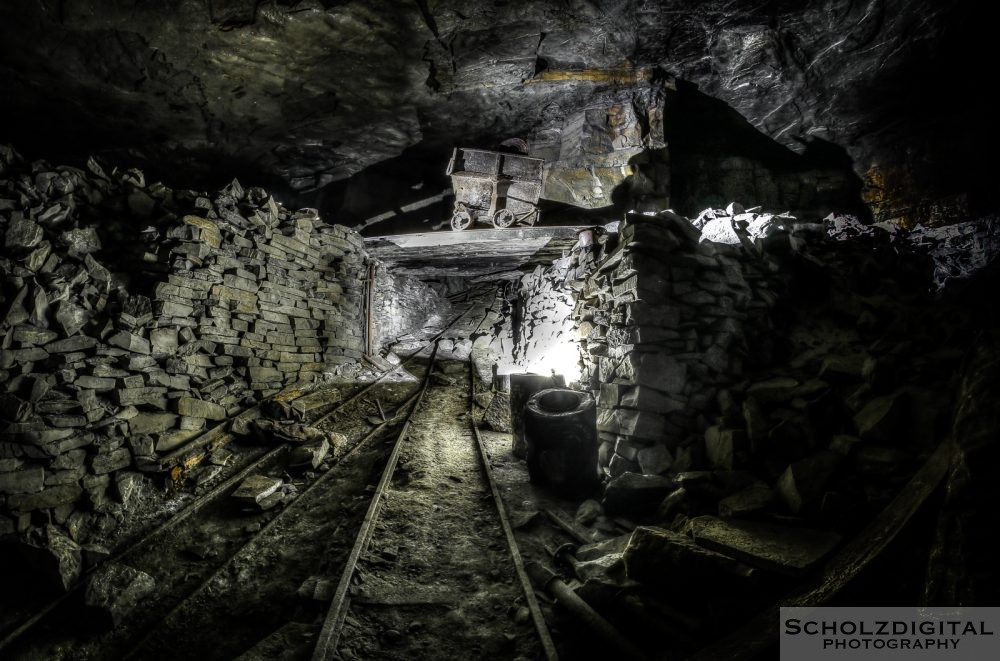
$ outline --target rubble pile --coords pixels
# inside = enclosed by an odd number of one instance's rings
[[[995,262],[1000,253],[1000,219],[995,215],[989,215],[958,223],[936,227],[925,227],[919,224],[910,231],[890,222],[884,222],[866,225],[854,216],[832,214],[825,219],[826,231],[831,238],[841,241],[850,240],[860,237],[891,243],[904,249],[926,254],[934,263],[933,281],[940,290],[950,283],[966,279]]]
[[[765,336],[770,325],[769,312],[775,300],[768,278],[772,266],[757,255],[748,255],[742,246],[703,241],[699,232],[689,221],[669,211],[656,215],[629,214],[619,231],[619,246],[598,264],[596,271],[585,280],[575,314],[585,350],[585,382],[598,393],[601,464],[614,479],[626,473],[658,475],[672,468],[676,471],[692,464],[693,434],[706,427],[704,415],[712,408],[719,389],[741,378],[744,358],[750,357],[747,348],[759,344],[754,338]]]
[[[0,236],[3,242],[0,288],[0,534],[31,529],[33,523],[55,523],[76,537],[82,522],[120,507],[142,481],[141,474],[160,471],[160,458],[237,411],[293,382],[313,377],[326,366],[353,362],[361,357],[360,315],[365,258],[360,237],[343,227],[326,225],[310,211],[289,212],[259,187],[245,190],[235,181],[213,196],[146,183],[139,170],[105,170],[92,159],[85,169],[24,162],[12,149],[0,148]],[[133,275],[112,272],[109,263],[127,267]]]

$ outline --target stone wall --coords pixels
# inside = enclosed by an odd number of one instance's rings
[[[73,529],[86,519],[126,502],[145,472],[159,472],[160,458],[233,413],[288,385],[361,357],[365,258],[360,237],[343,227],[325,225],[311,209],[291,213],[260,188],[243,189],[236,181],[211,197],[194,191],[173,191],[159,184],[148,184],[139,170],[107,171],[91,160],[85,170],[37,162],[27,165],[9,148],[0,152],[0,232],[4,240],[0,284],[0,534],[29,529],[33,516]],[[126,266],[132,275],[116,273],[108,265]]]
[[[596,270],[583,284],[576,316],[585,335],[584,383],[598,394],[601,464],[614,476],[627,472],[654,474],[691,464],[692,450],[707,424],[706,416],[714,407],[719,389],[739,378],[749,349],[759,344],[752,339],[768,329],[770,308],[774,301],[766,280],[767,263],[745,253],[742,247],[701,241],[700,231],[685,219],[668,211],[657,215],[629,214],[620,228],[618,247],[599,263]]]

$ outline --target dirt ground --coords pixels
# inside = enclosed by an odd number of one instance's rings
[[[523,598],[487,484],[482,475],[468,413],[468,363],[446,362],[441,366],[455,385],[431,385],[405,439],[397,472],[386,496],[371,546],[359,566],[356,588],[338,650],[342,659],[529,659],[540,658],[540,645],[523,605]]]

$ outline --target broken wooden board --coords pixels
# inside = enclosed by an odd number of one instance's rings
[[[245,424],[262,416],[260,405],[250,408],[219,424],[180,447],[160,459],[160,466],[163,471],[168,472],[174,481],[180,480],[184,473],[198,465],[213,451],[228,444],[238,436],[230,430],[233,425]],[[298,383],[283,390],[271,398],[278,401],[291,402],[304,395],[306,391],[302,383]]]

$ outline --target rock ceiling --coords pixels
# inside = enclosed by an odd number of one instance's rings
[[[0,79],[7,90],[1,138],[31,155],[52,157],[94,151],[135,162],[180,185],[222,172],[254,177],[298,193],[310,193],[388,160],[410,169],[434,169],[456,143],[492,146],[512,137],[545,147],[554,132],[563,136],[586,111],[636,99],[680,80],[729,105],[759,131],[795,153],[834,147],[868,184],[867,200],[875,206],[887,196],[945,199],[986,186],[982,145],[986,102],[973,85],[986,65],[987,42],[968,31],[976,16],[957,3],[891,0],[803,2],[693,2],[689,0],[546,0],[530,2],[470,0],[352,1],[175,0],[164,2],[105,0],[2,3],[0,19],[7,31],[0,43]],[[671,122],[669,99],[662,122]]]

